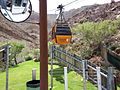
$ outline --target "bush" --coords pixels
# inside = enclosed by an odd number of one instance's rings
[[[74,36],[73,36],[74,38],[73,39],[75,42],[67,47],[68,49],[68,47],[71,48],[71,47],[73,48],[68,50],[72,52],[74,53],[75,51],[75,53],[83,58],[87,57],[92,55],[93,51],[97,48],[98,48],[102,40],[103,42],[105,39],[110,37],[116,33],[117,33],[118,27],[119,29],[120,21],[120,20],[113,20],[115,21],[108,20],[104,20],[106,21],[96,22],[98,23],[92,22],[88,22],[81,24],[79,24],[73,28]]]
[[[39,61],[40,59],[39,60],[40,54],[40,50],[38,49],[26,49],[24,53],[25,56],[26,54],[25,59],[25,61],[32,60]]]
[[[32,54],[31,56],[29,53],[29,55],[25,57],[25,61],[28,61],[33,60]]]
[[[10,57],[10,61],[13,63],[9,63],[14,65],[15,63],[17,66],[17,55],[19,55],[22,51],[24,47],[24,44],[20,43],[22,42],[17,42],[13,41],[15,42],[11,42],[7,43],[11,46],[10,50],[11,56]],[[12,60],[14,60],[14,64],[13,61]]]
[[[32,55],[33,53],[34,60],[35,62],[39,62],[40,60],[40,49],[34,49]]]
[[[10,49],[10,57],[9,60],[10,58],[9,62],[10,60],[9,65],[12,66],[18,64],[17,61],[17,57],[22,51],[24,47],[24,44],[21,42],[15,41],[12,41],[8,42],[0,42],[0,46],[6,45],[10,45],[11,46]]]

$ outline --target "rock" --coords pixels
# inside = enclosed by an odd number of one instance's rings
[[[120,54],[120,47],[119,47],[115,49],[115,52],[118,54]]]
[[[69,18],[68,22],[72,25],[75,23],[83,23],[88,21],[93,22],[91,21],[96,22],[97,22],[105,20],[112,20],[116,19],[120,17],[120,1],[116,2],[115,2],[111,4],[107,3],[109,4],[95,5],[90,6],[86,7],[83,11],[77,13],[70,18]]]

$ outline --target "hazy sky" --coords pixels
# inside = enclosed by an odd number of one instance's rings
[[[65,7],[66,12],[67,11],[71,9],[78,8],[85,5],[99,4],[108,3],[112,0],[79,0]],[[47,0],[47,3],[48,13],[52,13],[55,14],[55,10],[52,9],[56,9],[58,5],[62,4],[65,5],[75,0]],[[31,0],[33,8],[34,11],[38,12],[39,10],[39,0]],[[116,1],[120,1],[120,0],[114,0]]]

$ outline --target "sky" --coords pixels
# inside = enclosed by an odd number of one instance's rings
[[[98,4],[109,3],[112,1],[110,0],[77,0],[77,1],[73,3],[68,5],[65,7],[65,11],[67,11],[71,9],[81,8],[79,7],[83,6],[88,5]],[[47,8],[48,14],[55,14],[56,12],[55,11],[57,10],[57,6],[61,4],[65,5],[75,0],[47,0]],[[39,12],[39,0],[31,0],[33,10],[37,12]],[[114,0],[116,1],[120,1],[120,0]]]

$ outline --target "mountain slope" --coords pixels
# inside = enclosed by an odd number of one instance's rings
[[[1,14],[0,15],[0,41],[3,42],[1,41],[6,41],[13,40],[11,41],[15,40],[26,41],[28,43],[30,43],[28,44],[32,46],[37,45],[37,43],[35,39],[39,37],[34,36],[36,37],[34,37],[29,33],[24,29],[26,28],[22,28],[25,26],[21,25],[23,26],[18,26],[21,24],[19,23],[15,23],[5,20]],[[31,25],[27,26],[30,27],[30,26]]]
[[[1,42],[8,41],[12,41],[16,40],[25,42],[28,46],[33,47],[39,47],[39,14],[33,11],[30,17],[27,21],[20,23],[15,23],[8,21],[0,14],[0,40]],[[50,31],[51,27],[53,24],[57,15],[55,14],[52,14],[48,15],[48,31]]]
[[[74,15],[70,18],[69,17],[68,22],[70,22],[71,26],[72,25],[76,23],[81,23],[89,21],[91,22],[92,21],[97,22],[105,20],[113,20],[119,17],[120,15],[120,1],[114,3],[110,3],[99,5],[98,4],[92,5],[87,7],[87,6],[82,10]],[[81,9],[80,7],[79,9]]]

